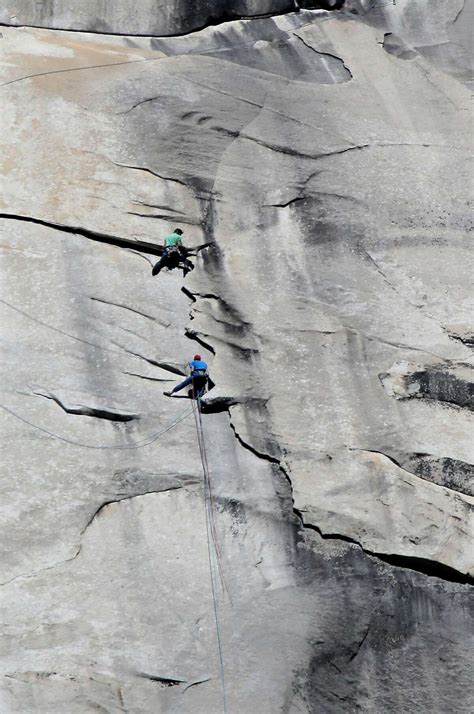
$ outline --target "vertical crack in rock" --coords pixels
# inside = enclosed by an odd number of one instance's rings
[[[459,19],[461,15],[466,8],[467,6],[468,0],[464,0],[459,10],[455,16],[452,21],[452,24],[455,24]]]
[[[292,495],[293,509],[293,515],[302,530],[306,528],[317,532],[323,540],[338,540],[352,544],[361,549],[367,556],[375,558],[389,565],[413,570],[432,577],[436,577],[451,582],[466,584],[473,584],[474,580],[471,576],[460,572],[455,569],[438,562],[427,559],[397,554],[389,554],[372,551],[364,547],[359,541],[340,533],[324,533],[317,525],[305,522],[303,513],[296,508]],[[290,493],[293,494],[293,487],[289,471],[283,464],[281,458],[257,449],[242,438],[232,420],[231,410],[232,400],[220,397],[216,401],[216,405],[209,404],[209,411],[228,411],[231,428],[237,440],[243,448],[248,450],[256,456],[278,466],[290,486]],[[215,348],[201,339],[195,331],[185,328],[185,335],[196,340],[213,354],[215,354]],[[194,293],[184,288],[183,292],[195,303],[197,298],[208,294],[212,299],[221,300],[215,293]],[[387,456],[387,458],[400,467],[393,457]],[[229,346],[233,344],[226,341]],[[239,399],[233,402],[238,403]]]
[[[370,622],[365,633],[356,650],[350,657],[349,661],[352,662],[359,654],[367,638],[371,628]]]

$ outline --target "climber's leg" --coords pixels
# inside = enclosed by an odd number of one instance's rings
[[[183,273],[183,277],[185,277],[190,271],[194,270],[194,266],[195,267],[191,261],[187,259],[183,259],[182,261],[183,265],[182,264]]]
[[[193,388],[192,393],[194,399],[200,398],[204,395],[206,387],[207,381],[207,377],[203,376],[197,376],[199,377],[194,377],[193,382]]]
[[[158,275],[162,268],[167,266],[168,264],[168,254],[164,253],[161,257],[159,261],[155,265],[152,270],[152,275],[154,276]]]
[[[193,377],[189,376],[179,384],[176,386],[170,391],[166,391],[163,393],[167,396],[171,396],[179,391],[180,391],[193,382]]]

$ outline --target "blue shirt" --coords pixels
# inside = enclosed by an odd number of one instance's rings
[[[191,368],[191,372],[192,376],[194,376],[198,375],[200,371],[204,371],[207,372],[208,368],[208,367],[207,363],[201,360],[193,360],[189,362],[189,367]]]

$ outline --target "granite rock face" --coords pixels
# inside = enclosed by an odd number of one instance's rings
[[[21,25],[101,33],[108,33],[128,35],[170,35],[181,34],[210,25],[238,18],[270,15],[274,13],[290,12],[296,10],[298,6],[295,0],[168,0],[164,3],[157,0],[142,0],[138,3],[131,0],[120,0],[112,2],[96,2],[96,0],[77,0],[72,4],[66,0],[6,0],[0,12],[0,22],[14,26]]]
[[[0,710],[9,714],[115,712],[151,713],[286,712],[468,712],[474,707],[468,634],[472,624],[472,367],[472,253],[466,238],[470,225],[470,99],[462,37],[466,38],[469,8],[461,2],[398,2],[380,9],[375,3],[354,0],[331,12],[281,2],[228,4],[216,3],[162,3],[160,18],[115,6],[109,19],[56,4],[6,3],[0,22],[128,34],[123,37],[23,27],[2,27],[2,176],[0,231],[3,334],[1,576],[2,614]],[[162,395],[184,375],[186,362],[197,349],[209,363],[215,386],[203,400],[202,427],[186,395],[170,399]],[[150,276],[164,235],[179,224],[197,268],[184,279],[176,271]],[[136,37],[181,33],[211,22],[226,22],[180,37]],[[256,12],[276,16],[230,21]]]

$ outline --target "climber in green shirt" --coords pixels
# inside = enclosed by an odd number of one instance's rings
[[[194,269],[194,265],[187,258],[186,250],[182,244],[182,238],[183,232],[181,228],[176,228],[173,233],[165,237],[164,242],[164,251],[158,263],[152,268],[152,276],[158,275],[164,266],[171,270],[177,267],[182,267],[184,277],[189,272]]]
[[[173,233],[165,237],[164,242],[164,248],[174,247],[178,247],[182,245],[182,237],[183,231],[178,227]]]

